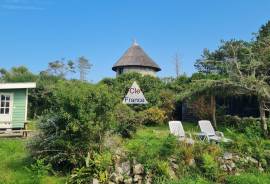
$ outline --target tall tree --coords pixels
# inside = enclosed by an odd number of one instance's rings
[[[75,65],[73,61],[71,60],[65,61],[65,59],[60,59],[62,60],[57,60],[49,63],[48,65],[48,69],[45,71],[48,73],[55,76],[59,76],[64,78],[67,74],[71,72],[72,73],[76,72],[75,71]]]
[[[93,65],[89,62],[89,60],[82,56],[82,58],[81,56],[78,60],[78,67],[80,75],[80,80],[82,81],[86,81],[86,77],[90,70]]]
[[[260,27],[262,28],[260,28],[256,38],[256,40],[260,40],[266,38],[270,36],[270,20],[265,24]]]
[[[235,57],[239,58],[238,62],[244,62],[246,57],[246,47],[250,47],[251,45],[250,43],[245,41],[232,39],[228,41],[221,41],[221,46],[216,50],[211,52],[210,50],[206,49],[204,49],[203,53],[200,59],[197,60],[194,66],[200,72],[209,74],[213,73],[216,74],[227,75],[227,73],[226,66],[231,59]]]
[[[180,74],[180,65],[181,67],[180,62],[179,54],[177,53],[176,53],[173,58],[173,62],[176,74],[176,78],[178,78]]]

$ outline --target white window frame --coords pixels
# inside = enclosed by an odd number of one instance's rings
[[[7,123],[7,122],[11,123],[12,122],[13,110],[14,106],[13,108],[14,94],[15,93],[7,93],[3,92],[5,93],[0,93],[0,103],[1,101],[1,95],[9,95],[10,97],[9,113],[10,114],[0,114],[0,120],[1,124],[3,122]]]

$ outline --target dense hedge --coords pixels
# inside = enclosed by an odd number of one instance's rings
[[[53,102],[52,108],[47,109],[47,114],[42,117],[39,122],[40,134],[33,141],[30,145],[32,155],[38,159],[43,159],[47,162],[52,164],[55,169],[62,170],[69,170],[75,167],[80,167],[85,164],[84,160],[88,153],[92,154],[100,151],[105,132],[110,129],[110,124],[112,117],[111,111],[114,105],[114,101],[106,86],[98,85],[93,85],[76,81],[58,81],[55,85],[51,92],[51,102]]]
[[[225,115],[223,116],[218,117],[218,122],[224,126],[227,127],[231,127],[235,129],[240,132],[244,133],[248,133],[251,132],[255,134],[253,135],[261,136],[263,133],[261,127],[260,120],[259,118],[249,117],[244,117],[242,118],[238,116]]]

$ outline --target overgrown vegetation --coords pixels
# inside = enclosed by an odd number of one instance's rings
[[[205,50],[202,57],[195,64],[199,72],[194,74],[190,77],[183,75],[175,79],[171,78],[160,79],[135,73],[123,74],[114,79],[106,78],[96,84],[65,78],[66,72],[73,72],[73,63],[53,62],[49,64],[49,69],[37,75],[33,74],[26,67],[14,67],[9,71],[1,69],[0,82],[22,82],[37,81],[37,88],[29,93],[30,118],[38,119],[37,123],[39,134],[29,141],[28,148],[30,155],[26,155],[24,142],[13,140],[2,140],[0,155],[4,158],[1,167],[3,173],[7,170],[7,174],[0,176],[3,183],[41,183],[45,180],[53,178],[47,176],[61,174],[68,177],[68,183],[90,183],[95,179],[102,183],[107,183],[118,168],[117,161],[121,160],[120,156],[124,155],[127,162],[136,165],[137,161],[144,167],[138,166],[141,175],[151,177],[153,183],[204,183],[269,183],[270,150],[269,133],[269,120],[270,82],[269,78],[270,58],[270,21],[259,30],[254,41],[231,40],[222,42],[220,47],[214,51]],[[193,123],[185,123],[184,127],[187,132],[193,134],[194,144],[190,145],[169,134],[167,122],[179,118],[179,107],[183,104],[189,105],[198,119],[210,119],[215,127],[224,131],[226,135],[234,141],[229,144],[213,144],[199,140],[194,133],[197,128]],[[259,117],[245,117],[233,116],[217,103],[217,97],[225,101],[231,96],[242,96],[255,98],[258,103]],[[123,105],[122,100],[133,81],[137,81],[149,103],[145,105]],[[225,153],[236,159],[229,163],[223,159]],[[125,174],[120,183],[129,177]],[[116,144],[114,138],[118,140]],[[84,80],[85,76],[80,77]]]

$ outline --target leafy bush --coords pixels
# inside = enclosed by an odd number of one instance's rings
[[[52,172],[52,168],[50,164],[45,164],[44,160],[36,160],[36,162],[32,164],[28,167],[26,167],[26,170],[30,173],[32,174],[32,178],[34,181],[32,182],[37,184],[41,182],[42,178],[43,178],[47,175],[48,175],[49,172]]]
[[[77,184],[92,183],[93,179],[93,173],[92,168],[82,167],[83,168],[78,168],[74,169],[74,170],[69,179],[67,182],[69,184]]]
[[[140,87],[143,92],[146,99],[147,99],[148,103],[147,105],[133,105],[129,106],[134,110],[137,111],[141,111],[154,106],[159,103],[160,99],[160,90],[164,87],[164,83],[158,78],[151,76],[148,75],[144,76],[138,73],[126,73],[116,77],[118,78],[110,79],[106,78],[99,83],[104,84],[106,84],[109,88],[112,93],[114,93],[115,99],[118,101],[122,101],[124,97],[127,93],[133,82],[136,81]]]
[[[195,114],[197,118],[202,119],[210,119],[212,112],[209,102],[209,99],[206,98],[208,97],[202,96],[200,97],[199,97],[192,101],[190,105],[194,114]]]
[[[55,89],[52,91],[54,104],[51,108],[49,113],[41,118],[39,124],[40,134],[32,140],[30,145],[31,153],[35,158],[42,159],[47,163],[51,163],[54,169],[58,169],[62,171],[69,171],[76,167],[81,167],[85,165],[84,159],[88,152],[92,153],[100,151],[105,132],[110,128],[111,116],[110,109],[112,109],[114,103],[105,86],[94,86],[86,83],[82,83],[77,81],[78,82],[60,82],[55,85]]]
[[[241,118],[237,116],[225,115],[226,116],[222,116],[218,117],[218,121],[222,124],[227,127],[231,127],[235,129],[240,132],[244,133],[251,137],[255,136],[259,136],[263,135],[262,132],[260,125],[260,120],[259,118],[247,117]]]
[[[114,113],[116,124],[116,125],[115,129],[118,134],[119,132],[121,136],[129,139],[136,130],[136,126],[138,126],[138,124],[136,124],[136,120],[135,113],[129,106],[123,104],[119,104],[115,107],[114,112]]]
[[[159,149],[159,154],[161,158],[166,158],[170,157],[174,152],[175,154],[176,145],[177,147],[178,143],[177,141],[178,141],[175,136],[171,135],[170,135],[167,137],[166,138],[161,146],[160,151]]]
[[[158,160],[154,163],[156,164],[153,164],[152,172],[154,173],[155,177],[159,177],[162,176],[166,178],[169,178],[170,174],[169,176],[169,171],[170,167],[167,161],[159,160]]]
[[[159,108],[163,110],[165,113],[166,118],[167,120],[171,120],[173,115],[173,113],[175,109],[176,98],[174,92],[169,90],[162,90],[160,93],[160,101]]]
[[[105,152],[101,154],[93,153],[95,154],[91,156],[94,158],[90,158],[90,154],[89,153],[85,160],[86,162],[86,166],[79,168],[74,169],[68,181],[69,184],[86,183],[92,183],[93,178],[99,179],[97,180],[102,183],[106,183],[108,181],[109,177],[109,168],[112,167],[112,156],[110,152],[105,151]]]
[[[165,119],[166,119],[165,112],[162,110],[156,107],[152,107],[144,111],[145,118],[144,119],[144,124],[147,125],[159,125],[163,123],[164,123]]]
[[[212,180],[216,180],[218,176],[218,168],[219,170],[218,164],[215,160],[210,154],[206,153],[205,152],[202,156],[202,163],[201,167],[204,175],[208,178]]]
[[[230,150],[230,151],[246,157],[247,156],[254,158],[260,162],[265,169],[269,168],[270,160],[269,151],[266,151],[270,149],[269,143],[270,145],[269,140],[265,140],[261,137],[255,135],[255,136],[251,137],[250,135],[233,131],[228,131],[228,135],[234,140],[231,144],[223,145],[224,146],[226,150]],[[246,170],[254,170],[254,165],[244,162],[240,162],[238,165]]]

